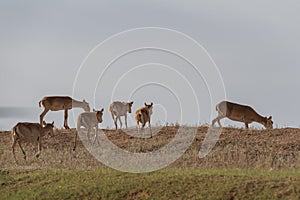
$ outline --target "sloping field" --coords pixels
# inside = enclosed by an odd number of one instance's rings
[[[135,174],[123,173],[108,169],[82,170],[26,170],[21,172],[13,171],[2,171],[0,175],[0,195],[1,199],[106,199],[192,199],[292,199],[298,200],[300,196],[300,173],[289,171],[276,171],[268,172],[257,170],[217,170],[179,169],[169,168],[155,172],[142,174]]]
[[[89,154],[81,142],[78,142],[77,150],[73,152],[74,129],[70,130],[56,130],[53,138],[46,137],[43,141],[43,148],[40,158],[36,159],[34,155],[36,147],[32,145],[24,145],[28,160],[24,161],[21,150],[16,145],[16,152],[19,163],[15,164],[11,150],[11,139],[10,132],[0,132],[0,199],[13,197],[20,198],[51,198],[59,199],[63,198],[134,199],[249,199],[257,198],[264,199],[300,199],[300,129],[289,128],[269,130],[247,130],[232,128],[224,128],[216,145],[210,153],[202,160],[198,156],[201,145],[205,137],[208,127],[199,127],[194,141],[188,150],[175,162],[165,169],[154,172],[142,174],[133,174],[119,172],[106,167]],[[174,138],[179,127],[163,127],[153,138],[141,139],[130,136],[121,131],[104,130],[110,141],[122,148],[132,152],[150,152],[161,148]]]

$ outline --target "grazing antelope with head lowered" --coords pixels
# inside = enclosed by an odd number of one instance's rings
[[[81,126],[82,126],[88,129],[87,136],[87,137],[90,142],[89,132],[90,134],[91,129],[96,128],[95,133],[95,137],[93,143],[95,142],[97,138],[98,128],[98,123],[102,123],[103,119],[102,118],[104,109],[98,110],[94,110],[93,108],[93,112],[84,112],[80,114],[79,115],[77,119],[76,133],[74,141],[74,145],[73,150],[74,152],[76,148],[76,143],[78,132],[79,131]]]
[[[138,129],[140,127],[139,123],[143,124],[142,125],[142,128],[144,128],[146,123],[148,122],[148,125],[150,129],[151,136],[152,138],[151,123],[151,118],[153,106],[153,105],[152,101],[151,104],[144,103],[145,106],[137,110],[135,114],[135,117]]]
[[[20,122],[13,127],[11,134],[12,132],[12,151],[16,162],[17,162],[15,154],[15,146],[17,142],[23,153],[25,161],[26,159],[26,154],[24,150],[21,145],[21,142],[30,142],[28,143],[38,142],[38,152],[34,155],[38,158],[40,154],[41,150],[41,143],[42,137],[48,133],[50,136],[54,136],[53,135],[54,122],[50,123],[47,123],[43,122],[44,127],[38,123]]]
[[[82,108],[84,111],[89,112],[90,110],[89,104],[84,100],[83,101],[79,101],[75,100],[70,97],[66,96],[47,96],[49,97],[45,97],[40,101],[39,102],[39,107],[41,107],[41,104],[44,108],[44,111],[41,113],[40,118],[40,123],[42,126],[42,122],[44,117],[49,110],[51,111],[55,111],[64,110],[64,127],[67,129],[69,129],[68,122],[68,110],[72,109],[73,108]]]
[[[119,119],[120,124],[120,128],[122,128],[122,125],[121,118],[119,117],[124,116],[125,118],[125,124],[127,129],[127,112],[130,113],[131,113],[131,109],[133,104],[133,101],[129,102],[125,102],[115,101],[112,103],[111,103],[109,108],[112,118],[114,121],[115,127],[117,131],[117,120]],[[115,117],[116,115],[116,119]]]
[[[212,121],[212,125],[214,125],[216,121],[220,125],[218,126],[222,127],[220,121],[222,119],[226,117],[234,121],[244,122],[246,130],[247,129],[248,129],[250,123],[255,122],[259,123],[263,125],[268,129],[272,129],[273,128],[273,124],[272,117],[264,117],[260,115],[252,108],[250,106],[242,105],[226,101],[223,101],[216,105],[216,111],[218,112],[218,116]]]

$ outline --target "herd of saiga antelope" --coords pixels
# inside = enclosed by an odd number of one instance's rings
[[[15,145],[18,143],[26,160],[26,154],[20,143],[22,142],[38,142],[38,151],[34,156],[39,157],[41,150],[41,140],[44,135],[49,134],[51,137],[53,134],[54,122],[50,123],[46,123],[43,119],[48,111],[55,111],[64,110],[64,127],[69,130],[68,121],[68,110],[75,108],[81,108],[86,112],[80,113],[77,119],[76,131],[73,150],[75,150],[77,137],[80,127],[84,127],[88,129],[87,134],[88,139],[90,140],[89,135],[91,129],[96,128],[94,141],[94,143],[97,137],[98,127],[98,123],[101,123],[104,109],[90,111],[89,105],[85,100],[81,101],[78,101],[66,96],[51,96],[45,97],[39,102],[39,107],[43,106],[44,110],[40,116],[40,123],[19,122],[12,128],[12,141],[13,139],[12,150],[16,162],[17,160],[15,154]],[[212,121],[212,127],[217,121],[221,128],[220,120],[226,117],[232,120],[242,122],[245,124],[245,128],[249,128],[249,123],[256,122],[262,124],[268,129],[273,129],[273,124],[272,117],[264,117],[258,114],[254,109],[249,106],[232,103],[227,101],[223,101],[216,105],[216,111],[218,112],[218,116]],[[125,124],[127,129],[127,113],[131,113],[133,102],[123,102],[115,101],[110,104],[109,110],[114,121],[115,127],[117,130],[117,119],[120,123],[120,128],[122,128],[121,116],[125,116]],[[138,129],[140,128],[140,122],[143,129],[147,121],[150,131],[152,138],[151,127],[151,119],[153,103],[149,104],[145,103],[145,105],[136,111],[135,116]]]

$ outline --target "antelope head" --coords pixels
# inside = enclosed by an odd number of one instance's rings
[[[150,115],[152,114],[153,104],[153,102],[150,103],[152,104],[147,104],[145,101],[145,104],[144,102],[145,108],[146,106],[149,111]]]
[[[96,112],[97,119],[99,123],[102,123],[103,119],[103,114],[104,110],[102,107],[102,109],[98,111],[96,110],[93,111]]]
[[[81,107],[85,110],[83,111],[89,112],[90,110],[89,103],[84,100],[82,102],[83,107]]]
[[[132,111],[132,106],[134,102],[132,101],[128,103],[128,113],[131,113]]]
[[[266,123],[264,123],[264,125],[266,128],[267,129],[273,129],[273,125],[272,116],[268,117],[265,117],[266,121]]]
[[[54,136],[53,130],[54,126],[54,121],[51,123],[47,123],[44,121],[43,120],[43,125],[44,125],[43,129],[47,131],[43,134],[47,134],[48,132],[48,136],[49,134],[51,138],[52,137]]]

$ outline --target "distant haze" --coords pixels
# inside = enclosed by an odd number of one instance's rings
[[[4,0],[0,2],[0,70],[0,130],[9,130],[17,121],[38,121],[43,108],[38,108],[38,103],[43,96],[56,95],[72,95],[76,75],[83,60],[94,47],[112,35],[128,29],[140,27],[162,27],[176,30],[191,36],[206,49],[218,67],[224,82],[227,99],[252,106],[261,114],[265,116],[272,115],[276,127],[291,126],[298,127],[300,123],[299,113],[300,91],[300,62],[299,58],[300,46],[300,2],[292,0],[280,1],[237,1],[233,0],[223,1],[168,1],[164,0],[144,1],[131,0],[115,1],[26,1]],[[188,64],[180,59],[166,53],[150,50],[129,55],[113,65],[104,80],[109,81],[116,81],[127,71],[138,65],[145,63],[161,63],[176,69],[172,71],[157,64],[150,64],[134,71],[120,81],[113,96],[109,95],[113,86],[101,81],[92,88],[88,86],[90,79],[97,78],[104,67],[98,62],[103,54],[98,54],[87,63],[100,71],[79,77],[85,88],[96,96],[90,96],[83,92],[76,93],[75,99],[84,99],[90,103],[91,108],[104,108],[104,121],[101,127],[114,127],[107,107],[112,100],[134,100],[133,111],[142,106],[144,102],[155,102],[153,124],[174,123],[178,122],[191,125],[208,123],[218,114],[209,112],[216,102],[223,100],[221,95],[210,102],[204,79],[197,77]],[[191,83],[198,99],[200,111],[199,119],[189,114],[198,108],[193,99],[187,102],[192,93],[183,77],[187,78]],[[45,119],[49,121],[54,120],[57,127],[62,127],[63,111],[48,113]],[[144,80],[169,84],[169,90],[158,84],[148,84],[139,90],[134,86]],[[104,53],[109,53],[123,45],[130,45],[135,40],[115,44]],[[81,109],[76,109],[74,113],[70,112],[70,126],[74,127],[74,120]],[[176,96],[185,98],[184,103],[185,109],[181,111]],[[130,126],[134,125],[134,111],[129,118]],[[243,126],[239,123],[234,123],[227,120],[225,124]],[[208,66],[203,56],[201,66]]]

